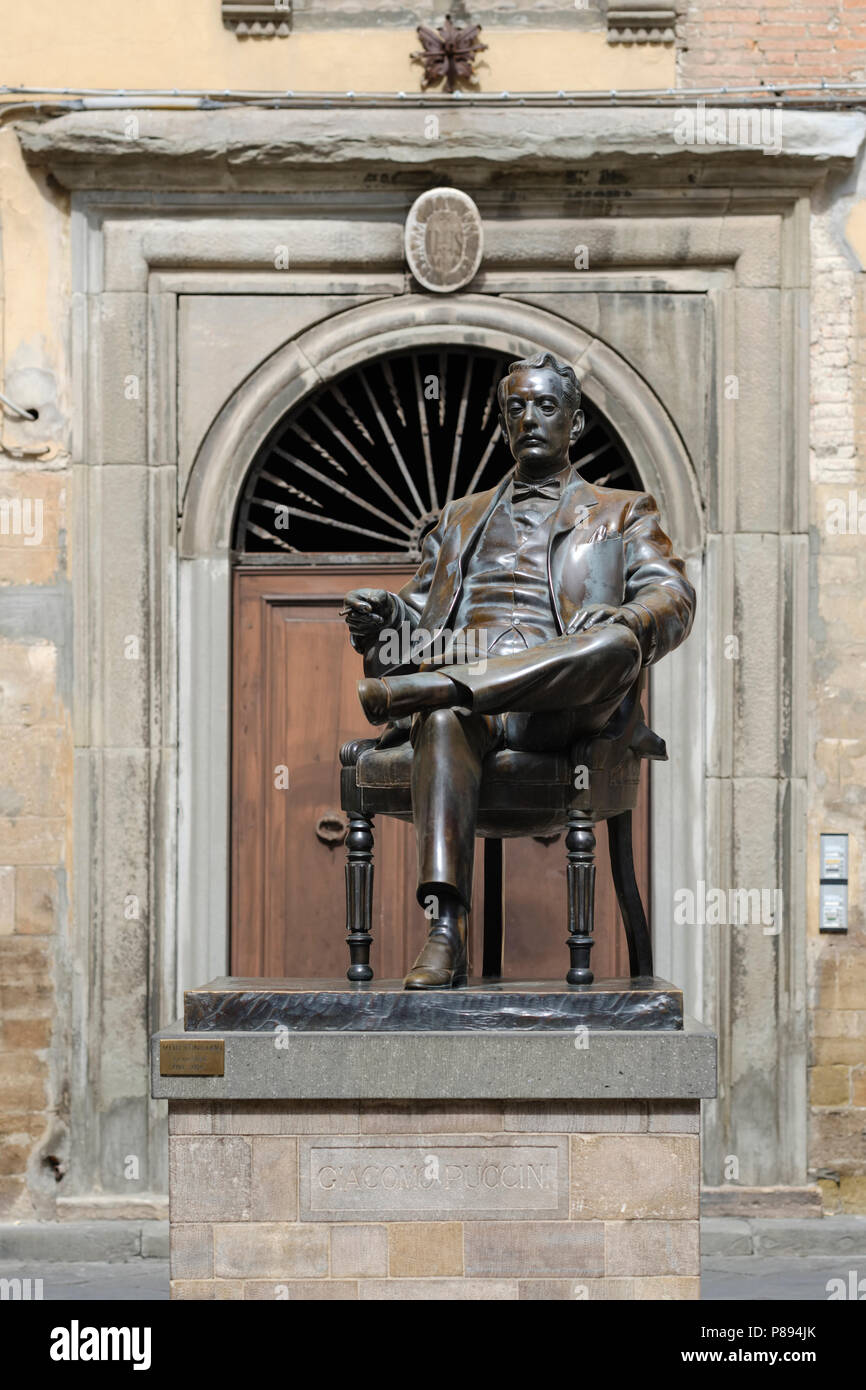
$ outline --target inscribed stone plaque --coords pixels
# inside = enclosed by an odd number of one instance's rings
[[[300,1151],[300,1220],[422,1220],[561,1217],[568,1216],[568,1159],[565,1139],[551,1136],[490,1136],[439,1136],[424,1138],[356,1136],[302,1139]]]

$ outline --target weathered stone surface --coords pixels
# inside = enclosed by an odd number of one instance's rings
[[[506,1131],[553,1133],[615,1133],[619,1134],[645,1131],[647,1127],[647,1103],[640,1101],[608,1102],[600,1101],[562,1101],[552,1106],[527,1101],[505,1105],[504,1126]]]
[[[373,1135],[378,1134],[419,1133],[431,1134],[444,1133],[493,1133],[503,1130],[503,1106],[501,1102],[413,1102],[363,1101],[361,1105],[360,1129],[362,1133]]]
[[[729,1217],[720,1218],[704,1217],[701,1221],[701,1256],[737,1256],[752,1255],[754,1251],[753,1235],[750,1222]]]
[[[255,1136],[251,1139],[252,1157],[250,1216],[251,1221],[295,1221],[298,1211],[298,1173],[297,1140],[292,1138],[265,1136]]]
[[[242,1138],[226,1138],[173,1136],[169,1141],[171,1216],[172,1222],[244,1221],[249,1219],[250,1211],[251,1155],[249,1141]]]
[[[519,1279],[519,1296],[521,1300],[544,1301],[637,1301],[696,1300],[700,1298],[700,1280],[696,1278],[663,1277],[579,1279]]]
[[[780,529],[780,512],[786,492],[782,470],[786,456],[780,448],[782,426],[781,393],[781,332],[779,291],[771,288],[738,288],[733,293],[736,327],[737,396],[723,400],[735,438],[735,451],[731,461],[735,475],[730,484],[736,500],[735,531],[777,533]],[[753,590],[752,597],[756,602],[761,595],[759,590]],[[745,637],[749,631],[744,623],[741,631]]]
[[[359,1126],[359,1102],[293,1101],[249,1100],[216,1107],[213,1120],[215,1133],[290,1135],[339,1133],[344,1134],[355,1132]]]
[[[58,651],[58,639],[62,637],[63,625],[57,614],[39,610],[38,600],[47,598],[59,608],[66,598],[57,587],[47,589],[27,590],[18,590],[18,605],[9,607],[0,626],[0,659],[4,672],[4,688],[0,695],[0,723],[19,726],[29,723],[62,723],[64,719],[63,701],[64,691],[70,673],[66,661],[67,653]],[[34,626],[41,630],[36,638],[31,634]]]
[[[99,409],[99,438],[96,457],[99,461],[114,463],[139,463],[146,457],[147,356],[146,333],[147,295],[102,293],[98,300],[99,325],[101,340],[100,375],[98,399]]]
[[[212,1230],[210,1224],[180,1224],[175,1222],[171,1229],[170,1250],[170,1262],[171,1276],[173,1280],[204,1280],[211,1279],[213,1275],[213,1263]]]
[[[0,1232],[0,1249],[4,1262],[16,1262],[26,1267],[28,1262],[49,1263],[75,1262],[86,1258],[95,1262],[113,1263],[137,1259],[142,1253],[142,1223],[122,1220],[116,1221],[100,1219],[72,1223],[49,1221],[6,1221]]]
[[[91,1222],[95,1220],[105,1221],[113,1226],[125,1221],[139,1222],[142,1234],[142,1253],[155,1258],[169,1258],[169,1195],[140,1193],[117,1196],[105,1193],[58,1197],[56,1205],[57,1219],[65,1224]]]
[[[601,1135],[571,1137],[571,1214],[573,1218],[596,1220],[664,1219],[668,1220],[699,1219],[700,1150],[698,1137],[689,1135],[647,1135],[624,1136]]]
[[[855,1213],[866,1214],[866,1175],[850,1174],[852,1175],[841,1175],[835,1180],[819,1180],[818,1185],[821,1189],[826,1212],[834,1217],[844,1214]]]
[[[195,1280],[177,1279],[171,1281],[171,1301],[227,1301],[242,1300],[244,1296],[242,1281],[233,1280]]]
[[[67,810],[66,800],[67,788],[63,772],[67,754],[64,731],[60,726],[39,725],[31,727],[0,726],[0,761],[3,767],[3,786],[0,795],[0,813],[13,819],[20,817],[46,819],[63,816]]]
[[[696,1276],[692,1277],[677,1277],[651,1276],[642,1278],[635,1278],[632,1282],[631,1298],[637,1301],[695,1301],[700,1299],[700,1278]]]
[[[428,168],[431,148],[421,121],[407,123],[404,109],[356,109],[347,120],[345,111],[296,110],[289,123],[279,111],[141,112],[139,134],[130,139],[122,111],[75,113],[46,123],[19,122],[16,131],[27,161],[48,168],[69,187],[152,186],[154,158],[158,154],[162,187],[230,187],[243,182],[256,186],[255,173],[270,175],[264,186],[283,187],[292,172],[341,165],[345,168],[379,167],[384,156],[399,165]],[[666,159],[685,165],[696,162],[694,149],[676,142],[670,113],[662,109],[567,109],[533,110],[531,119],[517,110],[461,111],[450,117],[437,144],[436,158],[453,171],[486,164],[539,173],[549,170],[653,158],[654,165]],[[701,149],[701,160],[724,166],[733,162],[744,172],[751,164],[764,181],[784,173],[791,159],[851,161],[856,157],[863,130],[861,114],[788,111],[783,156],[768,162],[760,150],[740,149],[732,156],[727,146],[711,145]]]
[[[732,731],[734,775],[751,780],[774,776],[782,713],[776,688],[765,679],[767,672],[781,670],[780,634],[777,629],[782,577],[778,536],[763,534],[743,534],[734,538],[733,576],[735,588],[734,600],[738,617],[738,659],[730,662],[734,683],[735,718]],[[766,867],[764,877],[744,877],[733,880],[735,885],[774,887],[775,883],[766,880]],[[779,834],[775,823],[772,833]],[[756,804],[755,813],[763,809]]]
[[[367,1099],[482,1100],[630,1100],[692,1098],[716,1094],[716,1040],[709,1027],[687,1018],[681,1031],[637,1033],[594,1032],[591,1047],[575,1048],[572,1034],[501,1033],[283,1034],[286,1047],[277,1051],[269,1034],[225,1033],[225,1076],[221,1078],[160,1077],[159,1072],[159,1040],[184,1036],[179,1026],[164,1030],[153,1038],[152,1094],[156,1099],[259,1100],[265,1099],[351,1101],[362,1095]]]
[[[214,1118],[212,1108],[208,1102],[186,1101],[175,1101],[169,1104],[169,1134],[187,1135],[192,1134],[212,1134]]]
[[[107,291],[133,291],[146,288],[153,260],[162,259],[161,250],[168,235],[183,277],[205,266],[219,272],[230,260],[246,280],[245,288],[267,276],[296,288],[298,271],[315,272],[338,262],[350,272],[320,288],[353,287],[360,290],[365,280],[374,293],[403,288],[397,274],[402,258],[402,220],[395,215],[388,219],[368,218],[363,214],[347,220],[328,218],[310,209],[306,215],[276,219],[238,216],[225,220],[190,215],[182,220],[153,218],[142,225],[123,220],[109,220],[104,231],[104,283]],[[275,257],[286,254],[290,269],[275,272]],[[351,270],[359,266],[380,268],[380,274],[366,275]],[[283,343],[293,336],[290,318]]]
[[[565,1138],[535,1138],[535,1143],[508,1136],[486,1138],[478,1135],[465,1138],[453,1136],[419,1136],[414,1143],[395,1138],[301,1139],[300,1144],[300,1214],[304,1221],[345,1220],[361,1217],[377,1220],[478,1219],[495,1215],[517,1219],[567,1215],[568,1158]]]
[[[356,1280],[331,1278],[327,1280],[313,1280],[291,1279],[278,1282],[259,1280],[245,1280],[243,1286],[243,1296],[246,1301],[339,1301],[356,1300],[358,1296],[358,1284]]]
[[[239,385],[269,355],[313,323],[365,302],[361,296],[309,294],[232,294],[232,315],[227,315],[224,295],[184,294],[177,301],[178,329],[178,446],[181,491],[185,489],[195,453],[216,416]],[[295,249],[293,233],[302,219],[292,221],[288,252],[291,263]]]
[[[741,1219],[751,1217],[778,1218],[821,1218],[824,1213],[822,1192],[819,1186],[750,1188],[732,1184],[721,1187],[712,1188],[704,1186],[701,1191],[701,1212],[703,1218],[724,1217]]]
[[[519,1297],[521,1301],[602,1301],[624,1299],[630,1297],[631,1280],[618,1280],[580,1277],[576,1278],[527,1278],[518,1280]]]
[[[862,1176],[863,1158],[863,1115],[861,1111],[851,1108],[827,1108],[815,1108],[812,1114],[810,1131],[813,1144],[819,1147],[828,1165],[844,1178]]]
[[[601,1276],[604,1272],[604,1228],[601,1222],[497,1222],[468,1222],[465,1228],[465,1264],[467,1276],[533,1275],[546,1276]]]
[[[765,1257],[833,1255],[843,1258],[847,1254],[861,1256],[866,1255],[866,1221],[856,1216],[836,1216],[816,1223],[808,1219],[789,1219],[755,1218],[750,1221],[755,1253]]]
[[[462,1276],[464,1272],[464,1229],[461,1223],[434,1222],[392,1223],[387,1228],[389,1259],[389,1272],[391,1277],[408,1278]]]
[[[851,1098],[851,1089],[850,1068],[843,1064],[813,1066],[810,1070],[809,1081],[809,1095],[810,1103],[815,1106],[847,1106]]]
[[[15,870],[13,866],[5,866],[0,869],[0,935],[11,935],[15,927]]]
[[[359,1297],[363,1300],[396,1301],[482,1301],[515,1300],[519,1297],[517,1280],[493,1279],[466,1279],[444,1278],[440,1279],[413,1279],[363,1280],[359,1282]]]
[[[170,1257],[170,1225],[168,1217],[168,1200],[158,1198],[152,1203],[155,1208],[162,1208],[163,1217],[143,1220],[141,1224],[141,1257],[147,1259],[164,1259]],[[132,1216],[132,1203],[127,1209]],[[121,1212],[125,1207],[121,1202]]]
[[[330,1234],[331,1265],[330,1269],[331,1279],[350,1277],[385,1277],[388,1273],[388,1232],[384,1225],[341,1225],[333,1227]]]
[[[650,1133],[685,1133],[696,1134],[700,1133],[701,1107],[699,1101],[652,1101],[648,1108],[648,1129]]]
[[[324,1227],[285,1224],[277,1222],[263,1223],[236,1222],[231,1224],[216,1224],[213,1230],[215,1275],[224,1278],[262,1278],[285,1279],[324,1276],[328,1274],[329,1250],[329,1233]]]
[[[674,1221],[633,1220],[629,1221],[610,1221],[605,1223],[605,1274],[612,1276],[650,1276],[679,1275],[693,1277],[699,1277],[699,1223],[695,1221]]]

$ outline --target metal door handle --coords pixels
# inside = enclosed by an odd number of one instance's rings
[[[342,813],[335,811],[327,811],[317,820],[315,832],[319,840],[330,847],[336,847],[344,842],[348,831],[348,824]]]

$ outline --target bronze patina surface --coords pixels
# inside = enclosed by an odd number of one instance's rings
[[[387,726],[378,746],[384,750],[408,740],[412,746],[411,798],[418,853],[418,899],[432,921],[428,940],[404,984],[407,990],[447,989],[467,984],[466,934],[484,760],[500,749],[561,753],[608,730],[638,685],[643,668],[662,658],[686,638],[693,622],[695,593],[661,526],[657,504],[649,494],[591,485],[570,465],[569,450],[584,426],[575,371],[546,352],[534,358],[514,364],[499,386],[500,422],[516,464],[496,488],[448,502],[423,544],[420,569],[397,594],[365,588],[346,595],[345,614],[354,647],[363,654],[365,677],[358,686],[362,706],[371,724]],[[592,892],[592,815],[586,814],[573,839],[574,866]],[[576,953],[586,963],[568,973],[571,983],[589,982],[587,933],[581,933]],[[520,806],[521,788],[517,780],[511,794],[515,810]],[[508,808],[503,808],[503,834],[508,834]],[[370,979],[362,965],[351,978]]]

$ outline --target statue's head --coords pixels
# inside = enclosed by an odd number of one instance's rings
[[[550,352],[541,352],[532,358],[512,363],[507,374],[499,383],[498,392],[501,425],[513,456],[523,473],[542,478],[563,468],[567,462],[570,445],[576,442],[583,428],[584,417],[580,407],[580,387],[572,366],[560,361]]]

